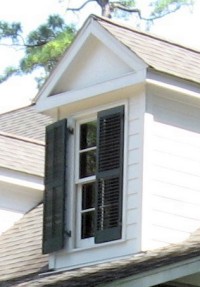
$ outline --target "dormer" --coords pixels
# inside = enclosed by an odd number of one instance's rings
[[[199,99],[200,93],[200,57],[199,52],[190,50],[102,18],[90,16],[39,93],[36,104],[39,111],[54,117],[54,123],[46,128],[46,152],[45,179],[43,252],[49,254],[49,267],[54,270],[69,269],[117,259],[174,243],[187,239],[200,226],[200,218],[198,214],[200,202],[200,172],[199,166],[200,136],[199,115],[200,103]]]

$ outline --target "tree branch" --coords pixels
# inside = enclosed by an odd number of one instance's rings
[[[92,2],[96,2],[96,0],[87,0],[87,1],[83,3],[80,7],[76,8],[71,8],[69,7],[65,10],[70,11],[75,11],[73,12],[78,11],[79,11],[83,8],[89,3]]]
[[[111,5],[112,5],[111,9],[118,9],[126,12],[133,13],[137,13],[140,19],[143,20],[148,21],[152,21],[158,19],[159,19],[177,11],[181,8],[181,5],[179,5],[172,10],[169,10],[162,14],[153,16],[148,18],[143,17],[141,14],[141,13],[140,9],[136,8],[127,7],[123,5],[116,2],[112,2]],[[185,5],[187,5],[186,3]]]
[[[139,15],[140,19],[142,18],[141,15],[141,11],[139,9],[135,8],[127,7],[121,4],[114,2],[111,3],[111,8],[114,9],[118,9],[126,12],[133,13],[137,13]]]
[[[44,42],[43,42],[31,45],[29,44],[27,44],[23,43],[25,44],[14,43],[10,44],[0,43],[0,46],[13,47],[20,47],[29,48],[40,47],[50,42],[48,41]]]

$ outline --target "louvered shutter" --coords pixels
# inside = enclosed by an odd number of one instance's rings
[[[123,161],[124,139],[124,106],[119,107],[100,112],[98,115],[97,134],[97,168],[96,179],[97,177],[96,186],[96,213],[95,236],[95,243],[100,243],[120,239],[122,230],[122,198],[123,176]]]
[[[65,192],[66,156],[67,134],[67,119],[56,122],[46,128],[46,143],[45,166],[45,182],[44,205],[43,230],[43,252],[44,254],[53,252],[62,249],[64,245],[64,220]]]

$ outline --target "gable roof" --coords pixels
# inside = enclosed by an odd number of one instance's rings
[[[45,99],[43,98],[53,96],[52,91],[57,91],[56,87],[59,81],[65,73],[75,65],[74,69],[76,70],[77,64],[74,60],[81,53],[82,49],[90,37],[88,36],[93,36],[100,41],[102,45],[106,45],[105,38],[108,40],[108,36],[115,40],[115,44],[111,41],[110,45],[114,45],[110,48],[113,52],[116,45],[118,42],[120,46],[117,56],[123,58],[124,54],[129,50],[131,54],[143,63],[145,68],[176,77],[200,85],[200,51],[186,47],[180,45],[142,31],[133,28],[115,21],[110,20],[106,18],[91,15],[86,21],[82,28],[55,68],[34,100],[40,102],[40,98]],[[120,48],[123,47],[127,49],[126,51]]]
[[[137,54],[149,67],[161,72],[163,72],[187,80],[195,82],[200,84],[200,51],[179,45],[180,44],[173,43],[168,40],[160,38],[149,33],[145,33],[143,32],[110,20],[95,16],[94,15],[94,20],[98,23],[105,29],[133,52]]]
[[[132,276],[152,270],[194,258],[200,256],[200,229],[191,235],[189,239],[179,244],[173,244],[166,247],[130,256],[122,259],[80,268],[73,270],[63,271],[55,273],[48,272],[47,265],[47,256],[41,254],[41,247],[42,241],[41,237],[42,225],[42,210],[43,206],[42,204],[37,207],[28,213],[20,220],[8,231],[4,233],[0,238],[0,286],[5,287],[13,286],[18,287],[32,286],[33,287],[51,286],[58,287],[67,287],[71,286],[78,287],[92,287],[104,284]]]
[[[0,115],[0,131],[21,137],[37,140],[42,141],[44,141],[45,133],[45,126],[51,123],[52,119],[48,116],[37,112],[35,104],[33,104],[25,107],[14,110],[1,114]]]

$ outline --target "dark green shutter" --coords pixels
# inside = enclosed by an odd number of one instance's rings
[[[52,124],[46,128],[46,143],[45,166],[45,182],[44,205],[43,230],[43,254],[50,253],[62,249],[64,246],[64,224],[65,190],[66,158],[67,132],[67,120],[65,119]]]
[[[120,239],[122,230],[122,199],[123,177],[123,161],[124,139],[124,106],[114,108],[104,111],[98,113],[97,136],[97,171],[96,175],[97,179],[96,186],[96,213],[95,236],[95,243],[100,243]]]

